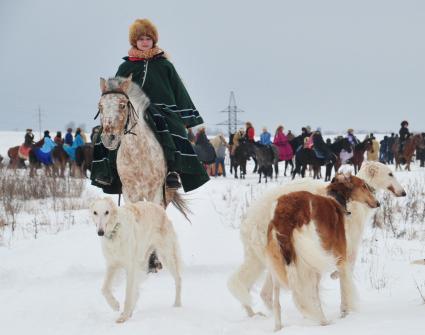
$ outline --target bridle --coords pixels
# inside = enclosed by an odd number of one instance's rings
[[[128,96],[125,92],[121,91],[113,90],[111,91],[103,92],[101,96],[103,97],[104,96],[110,94],[118,94],[123,95],[126,97],[127,101],[127,106],[128,110],[127,119],[124,128],[124,135],[128,134],[137,135],[131,131],[136,125],[139,115],[136,111]],[[128,129],[129,124],[130,122],[130,118],[132,118],[134,122],[130,129]],[[101,112],[99,108],[98,111],[94,118],[95,121]]]

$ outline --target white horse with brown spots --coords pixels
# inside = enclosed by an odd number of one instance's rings
[[[186,208],[179,194],[175,191],[163,190],[167,171],[166,162],[161,145],[157,140],[154,133],[144,119],[144,113],[150,102],[148,98],[137,84],[133,83],[131,74],[128,78],[115,77],[107,80],[100,78],[100,86],[102,94],[99,103],[99,110],[102,129],[101,139],[104,146],[111,151],[118,148],[117,159],[117,170],[122,183],[122,191],[125,202],[135,202],[145,200],[166,206],[169,202],[173,202],[180,211],[186,216],[184,212]]]

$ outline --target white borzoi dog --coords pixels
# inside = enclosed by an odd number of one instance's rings
[[[153,250],[157,251],[160,260],[173,276],[175,283],[175,307],[181,306],[181,280],[180,271],[181,265],[180,252],[175,232],[171,222],[168,218],[163,207],[151,202],[142,202],[132,203],[118,208],[111,198],[103,198],[93,202],[90,207],[91,217],[96,226],[98,235],[102,237],[101,244],[107,267],[102,292],[107,302],[113,310],[119,311],[119,303],[112,294],[111,287],[114,276],[119,269],[124,269],[126,273],[126,287],[124,307],[120,317],[115,321],[121,323],[130,318],[137,302],[139,285],[148,267],[149,256]]]
[[[280,196],[297,191],[306,191],[320,195],[326,195],[326,183],[309,179],[305,179],[279,186],[267,192],[250,205],[244,218],[241,223],[240,232],[244,250],[244,258],[243,262],[229,279],[228,284],[229,289],[236,299],[240,301],[249,316],[257,314],[253,312],[250,290],[266,269],[265,256],[267,241],[267,230],[271,217],[273,205]],[[347,205],[347,210],[352,213],[346,219],[347,250],[349,263],[354,267],[365,224],[374,211],[363,204],[351,200]],[[388,166],[377,162],[365,162],[357,175],[377,190],[389,191],[398,197],[407,195]],[[268,275],[261,291],[261,298],[268,308],[272,308],[272,298],[273,290],[271,276]],[[333,277],[337,278],[337,272]]]

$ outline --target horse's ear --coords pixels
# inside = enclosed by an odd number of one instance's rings
[[[123,92],[127,92],[129,88],[132,81],[132,74],[130,74],[129,77],[126,78],[120,85],[120,87]]]
[[[107,88],[106,85],[106,81],[105,79],[101,77],[100,80],[100,88],[102,93],[106,92]]]

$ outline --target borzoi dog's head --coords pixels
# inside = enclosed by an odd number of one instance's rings
[[[391,169],[386,165],[379,162],[364,162],[357,176],[368,182],[367,183],[371,186],[377,190],[382,190],[389,191],[398,197],[402,197],[406,196],[406,192],[395,177]]]
[[[359,178],[350,174],[337,174],[330,184],[327,187],[327,191],[329,195],[333,197],[344,207],[345,207],[348,201],[356,201],[367,205],[371,208],[376,208],[380,206],[379,201],[375,197],[372,189],[366,182]]]
[[[114,228],[115,224],[114,219],[116,217],[117,207],[111,198],[106,197],[104,198],[95,200],[90,206],[90,212],[92,219],[96,226],[98,236],[103,236],[106,234],[110,234]]]

